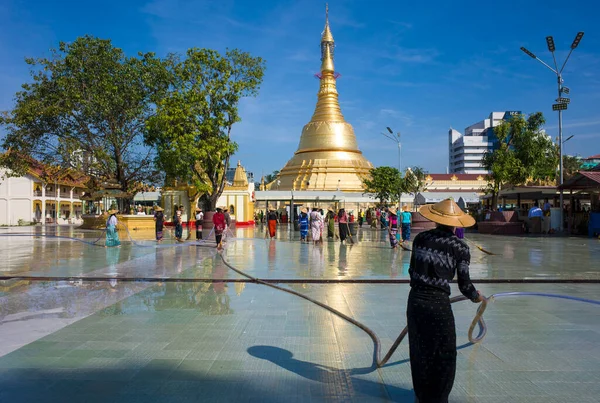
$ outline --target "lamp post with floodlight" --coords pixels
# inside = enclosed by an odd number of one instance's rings
[[[563,191],[562,187],[563,183],[563,151],[562,128],[562,111],[567,109],[570,99],[562,96],[569,95],[570,91],[563,83],[562,73],[573,51],[579,44],[585,32],[578,32],[572,44],[569,52],[561,68],[559,70],[556,58],[554,41],[552,36],[546,37],[548,49],[552,53],[555,68],[553,68],[524,47],[520,47],[522,51],[532,58],[538,61],[557,75],[558,94],[557,103],[552,105],[552,109],[558,111],[559,150],[559,172],[560,198],[560,231],[562,232],[564,227],[562,214],[564,208]]]
[[[390,127],[385,127],[389,133],[382,132],[381,134],[387,138],[397,143],[398,149],[398,170],[401,176],[401,166],[402,168],[401,161],[402,156],[401,153],[401,132],[394,133]],[[402,210],[401,209],[401,184],[400,182],[398,192],[398,211]]]

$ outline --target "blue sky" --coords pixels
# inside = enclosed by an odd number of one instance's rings
[[[462,132],[465,127],[487,117],[491,111],[521,110],[525,113],[543,111],[547,120],[546,131],[554,137],[557,133],[557,114],[550,109],[557,94],[554,74],[518,50],[523,45],[548,62],[552,60],[545,43],[545,36],[554,35],[559,60],[563,60],[576,33],[585,30],[585,36],[564,70],[565,83],[571,90],[572,102],[564,115],[564,136],[575,135],[565,146],[565,152],[585,156],[600,153],[600,41],[597,21],[600,4],[592,1],[570,2],[552,0],[487,2],[479,1],[436,1],[410,2],[366,0],[329,0],[331,28],[336,41],[336,68],[342,75],[338,82],[342,110],[347,121],[353,124],[361,150],[376,166],[397,164],[397,146],[379,134],[388,126],[403,134],[403,165],[421,165],[431,172],[445,172],[448,158],[448,129],[452,127]],[[30,77],[23,58],[47,56],[50,47],[86,34],[112,39],[114,44],[132,55],[138,51],[153,51],[162,56],[170,52],[183,52],[190,47],[206,47],[223,51],[226,47],[242,49],[267,59],[267,71],[259,97],[244,100],[240,106],[243,122],[236,126],[232,135],[239,144],[238,160],[257,176],[282,168],[296,150],[303,125],[309,121],[315,106],[318,82],[313,76],[319,69],[319,42],[324,23],[325,1],[174,0],[84,2],[80,1],[0,0],[0,110],[11,109],[15,91]]]

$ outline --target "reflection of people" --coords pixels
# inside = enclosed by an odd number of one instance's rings
[[[106,239],[105,246],[108,247],[120,246],[120,242],[116,227],[118,223],[116,215],[118,210],[114,209],[108,210],[109,217],[106,223]]]
[[[421,215],[437,224],[436,228],[419,234],[414,239],[409,270],[411,290],[408,298],[407,311],[410,358],[413,386],[418,402],[447,402],[454,383],[456,368],[456,335],[454,318],[449,298],[450,292],[449,282],[457,275],[459,291],[473,302],[480,302],[484,299],[471,283],[469,275],[470,253],[468,245],[453,234],[454,227],[467,227],[475,224],[475,220],[463,212],[453,200],[447,199],[436,204],[422,206],[419,211]]]
[[[155,233],[157,242],[161,242],[163,238],[164,215],[163,211],[165,210],[161,207],[156,205],[155,210],[154,218],[155,222]]]
[[[222,237],[226,227],[226,220],[221,208],[217,208],[215,213],[212,219],[214,227],[215,236],[216,244],[217,248],[222,248]]]
[[[346,274],[347,264],[347,246],[341,242],[339,250],[339,260],[338,265],[339,271],[339,275],[344,275]]]
[[[276,231],[278,220],[277,214],[275,210],[275,209],[270,207],[268,212],[267,215],[268,226],[269,236],[273,239],[276,235]]]
[[[268,262],[269,268],[270,270],[274,270],[276,266],[276,241],[272,238],[269,243],[268,256]]]

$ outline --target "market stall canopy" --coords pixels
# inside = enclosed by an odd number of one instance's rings
[[[561,189],[574,190],[587,190],[600,189],[600,167],[597,167],[590,171],[581,171],[571,178],[562,184]]]

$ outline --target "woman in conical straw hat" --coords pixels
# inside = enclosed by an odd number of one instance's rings
[[[164,210],[163,208],[159,206],[155,206],[154,210],[155,210],[154,216],[155,226],[155,234],[157,242],[161,242],[163,238],[164,216]]]
[[[398,231],[398,224],[397,207],[391,207],[388,209],[389,217],[389,222],[388,231],[391,249],[397,249],[398,243],[397,235]]]
[[[301,242],[308,242],[309,219],[308,212],[307,208],[302,208],[300,214],[298,218],[299,228],[300,230]]]
[[[118,223],[116,215],[119,211],[116,209],[112,209],[108,211],[109,219],[108,217],[106,224],[106,236],[105,247],[120,247],[121,243],[119,239],[118,233],[116,228]]]
[[[412,218],[412,215],[407,205],[404,205],[402,213],[399,216],[401,223],[402,240],[405,242],[410,240],[410,234]]]
[[[449,283],[457,274],[459,291],[473,302],[477,303],[482,301],[483,297],[472,284],[469,275],[470,254],[468,245],[454,235],[454,228],[459,227],[468,227],[475,224],[475,220],[463,212],[453,200],[447,199],[436,204],[422,206],[419,211],[421,215],[437,224],[436,228],[419,234],[414,239],[409,271],[411,290],[408,298],[407,311],[410,358],[412,378],[417,401],[424,402],[447,402],[454,383],[456,367],[456,339],[454,318],[449,299],[450,293]]]

